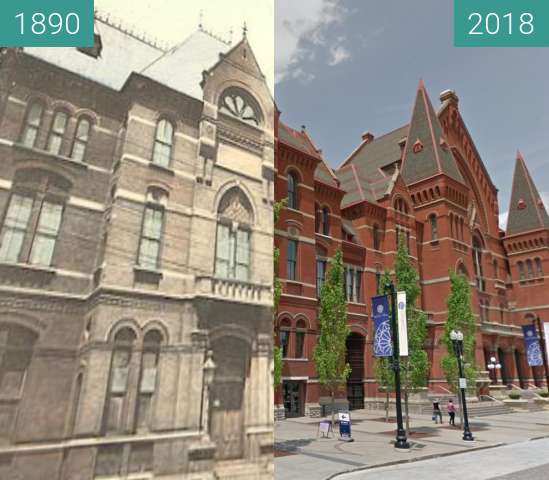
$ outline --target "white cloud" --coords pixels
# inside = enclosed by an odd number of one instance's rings
[[[329,63],[330,66],[334,66],[344,61],[349,59],[351,56],[350,52],[346,48],[341,45],[330,48],[330,53],[331,57]]]
[[[275,83],[279,82],[286,78],[294,78],[303,81],[310,81],[314,78],[313,74],[304,70],[303,61],[314,59],[314,53],[311,47],[326,45],[328,41],[326,30],[329,26],[341,24],[346,14],[346,10],[342,5],[342,0],[302,0],[298,2],[294,0],[277,0],[276,5],[275,37],[276,41],[275,56]],[[336,38],[334,48],[337,48],[342,40]]]
[[[506,212],[500,213],[499,216],[499,227],[503,230],[505,230],[507,225],[508,215],[509,212],[507,210]]]

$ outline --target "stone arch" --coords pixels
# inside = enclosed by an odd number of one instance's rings
[[[107,331],[107,335],[105,339],[108,342],[114,342],[115,337],[118,332],[125,328],[129,328],[135,334],[136,340],[140,339],[141,335],[141,329],[139,325],[135,319],[131,318],[125,318],[118,321]]]
[[[142,330],[142,334],[144,339],[145,335],[151,331],[155,330],[159,331],[162,337],[162,344],[169,344],[169,330],[165,323],[160,320],[154,319],[145,324]]]
[[[219,189],[216,194],[214,199],[213,210],[215,213],[219,215],[223,209],[228,206],[223,204],[224,201],[234,200],[239,202],[242,208],[248,209],[250,216],[249,221],[250,225],[253,225],[258,217],[257,213],[257,209],[253,200],[253,196],[245,184],[239,180],[227,180]],[[226,197],[226,195],[233,195],[235,198]],[[233,206],[237,209],[237,204]]]

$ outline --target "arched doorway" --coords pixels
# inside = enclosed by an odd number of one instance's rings
[[[503,385],[507,385],[511,383],[511,381],[509,377],[509,369],[507,363],[507,359],[505,354],[502,348],[498,348],[498,353],[497,358],[501,366],[501,373],[502,383]]]
[[[352,332],[347,339],[347,361],[351,367],[351,372],[347,382],[347,396],[349,403],[349,407],[351,410],[364,408],[364,387],[363,383],[364,373],[364,353],[365,337],[358,333]]]
[[[524,389],[528,387],[527,382],[525,378],[523,366],[521,356],[522,358],[521,352],[517,349],[514,350],[514,355],[516,366],[517,372],[519,379],[520,388]]]

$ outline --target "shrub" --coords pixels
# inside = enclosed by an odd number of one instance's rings
[[[517,400],[521,398],[521,394],[518,392],[513,392],[509,393],[509,398],[513,400]]]
[[[549,392],[541,391],[543,392],[539,392],[539,395],[544,398],[549,398]]]

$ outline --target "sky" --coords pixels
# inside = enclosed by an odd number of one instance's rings
[[[509,204],[516,151],[520,149],[548,208],[549,205],[549,48],[454,48],[452,0],[276,0],[275,18],[275,100],[285,122],[296,128],[304,125],[330,164],[335,168],[359,145],[362,132],[371,131],[376,137],[409,123],[419,79],[423,78],[435,109],[440,105],[439,93],[448,89],[455,90],[459,98],[460,111],[492,179],[499,191],[500,223],[504,226]]]
[[[103,13],[109,13],[112,20],[119,20],[127,27],[133,27],[138,32],[145,32],[147,36],[171,47],[181,42],[197,29],[201,18],[205,29],[226,40],[230,40],[230,31],[233,30],[233,43],[242,38],[242,27],[246,21],[248,39],[270,87],[273,93],[274,83],[274,0],[182,0],[95,0],[95,8]]]

